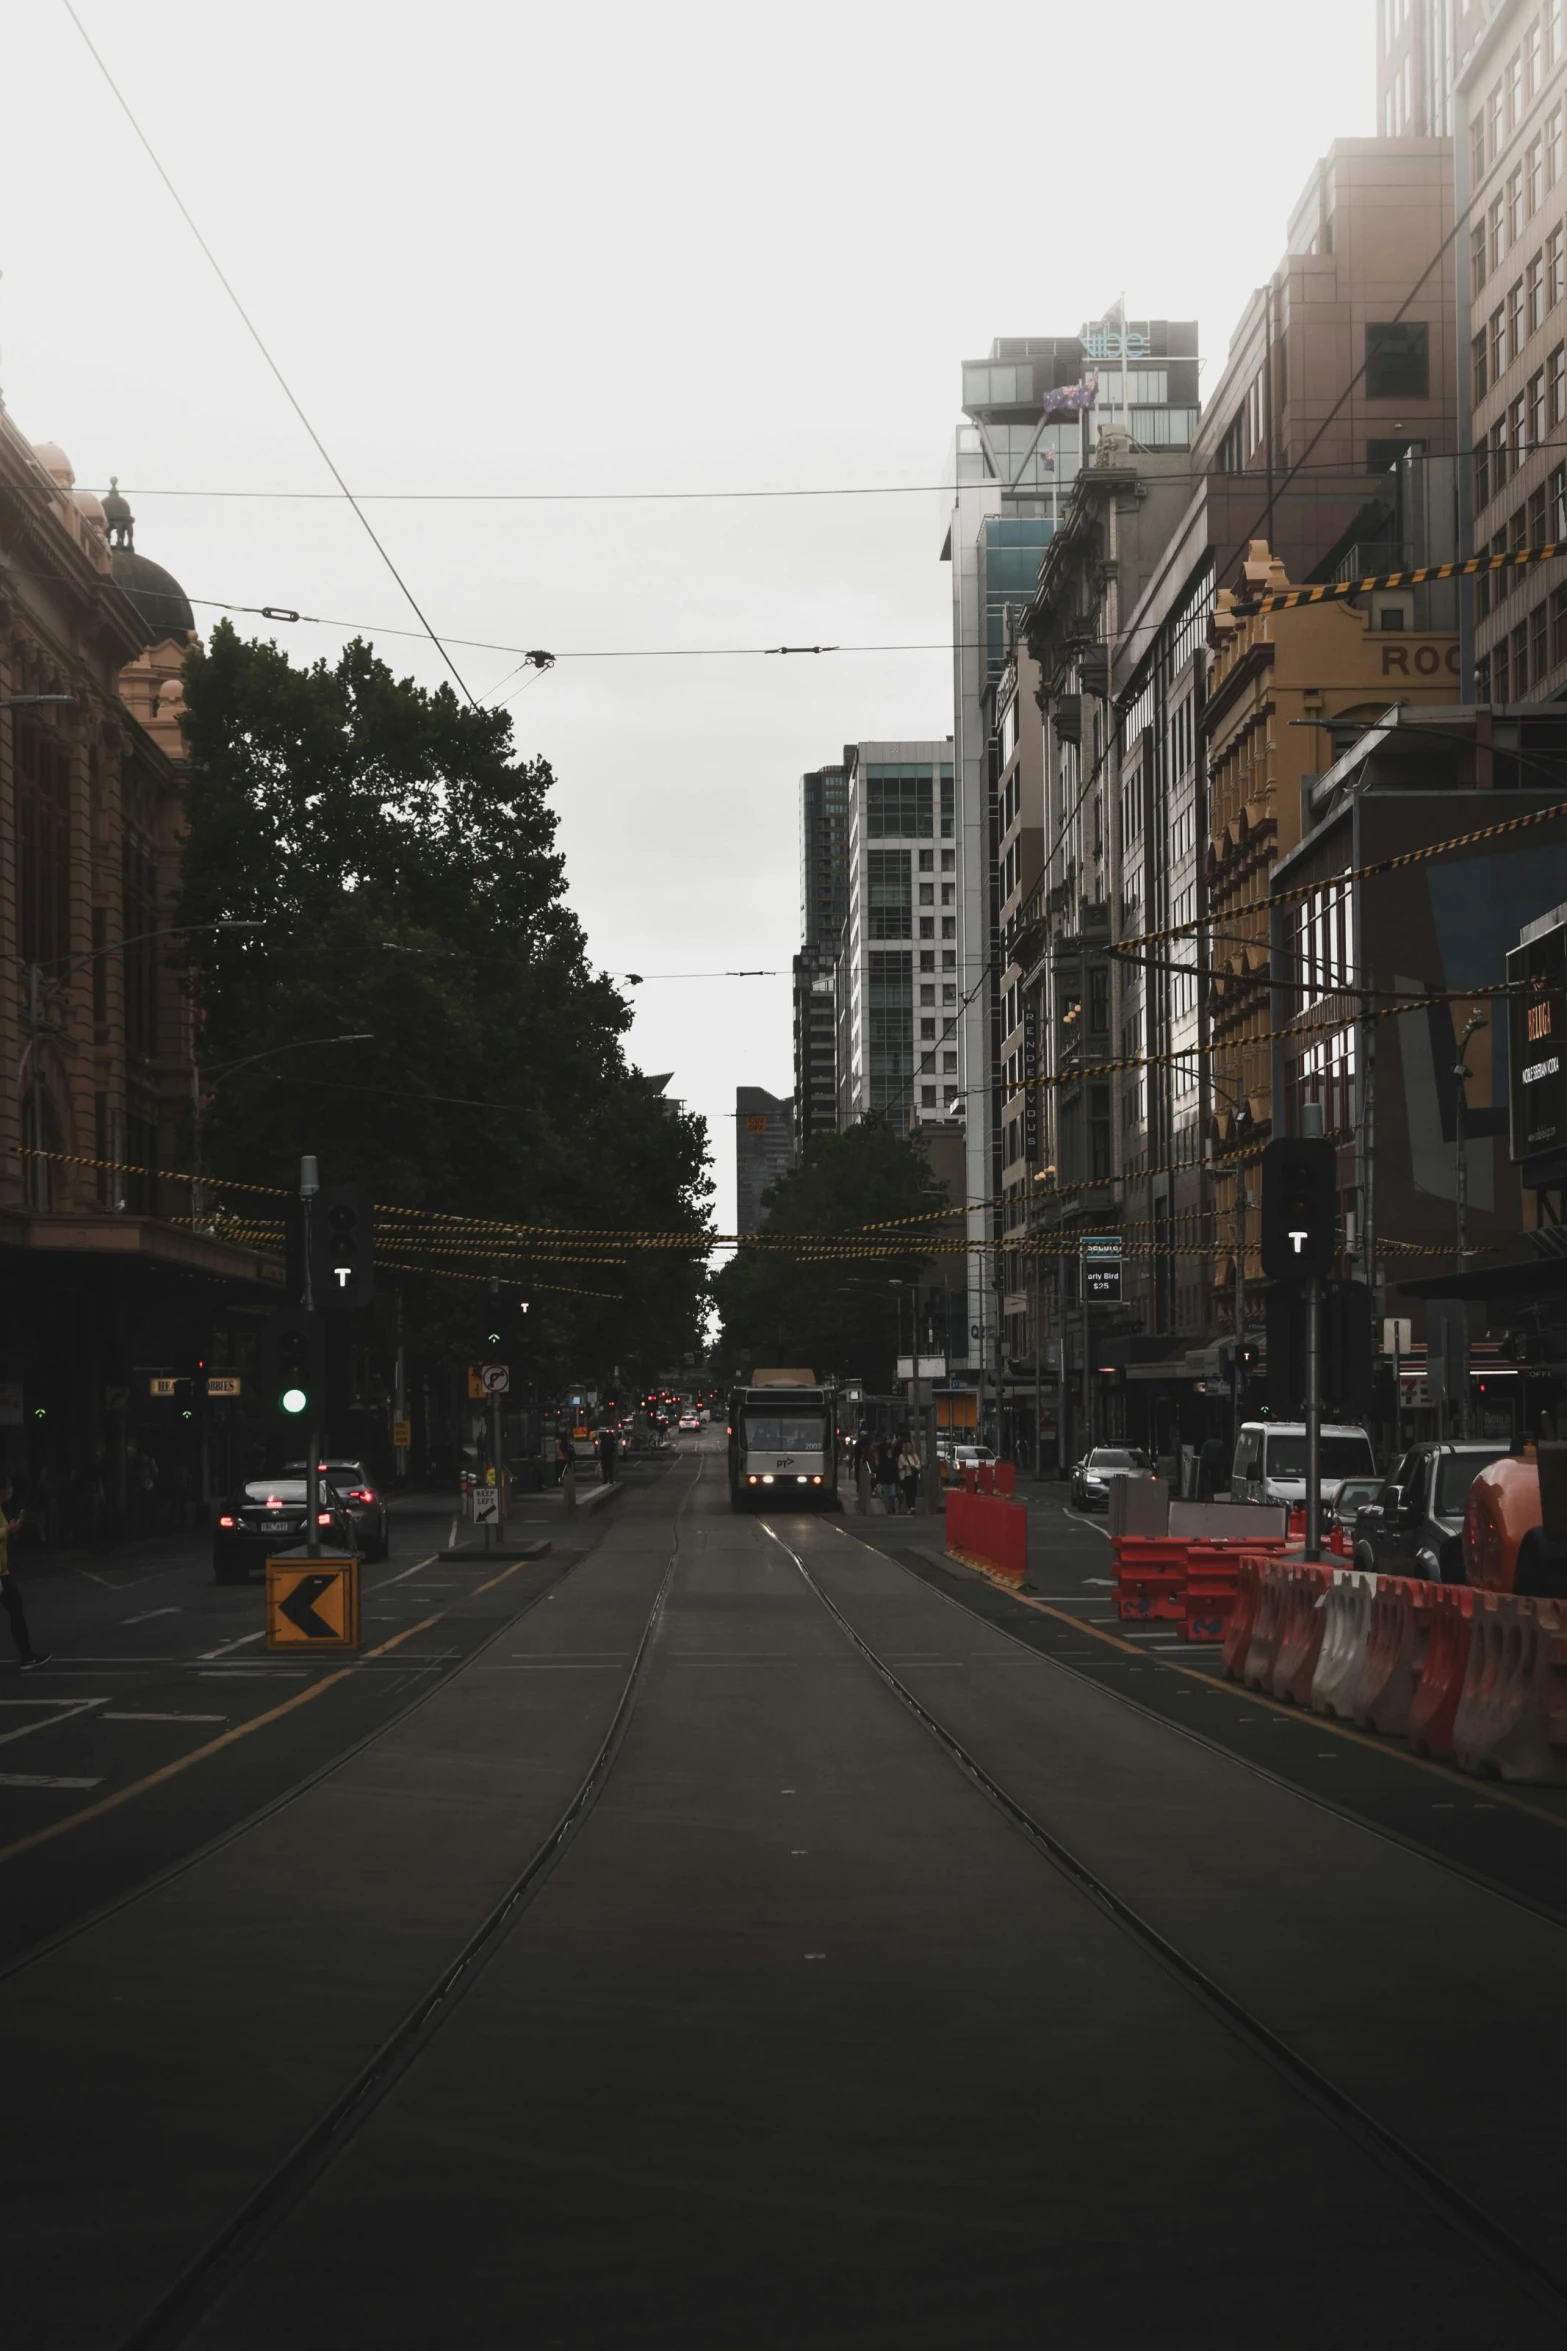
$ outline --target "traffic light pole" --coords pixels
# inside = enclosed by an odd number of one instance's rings
[[[301,1157],[299,1193],[302,1207],[303,1305],[306,1311],[314,1311],[312,1269],[312,1225],[314,1201],[319,1190],[318,1162],[314,1154]],[[313,1424],[305,1430],[306,1454],[306,1556],[319,1557],[321,1553],[320,1530],[320,1490],[319,1457],[322,1439],[321,1432]]]
[[[1310,1562],[1321,1558],[1321,1280],[1313,1275],[1306,1285],[1306,1498],[1305,1556]]]

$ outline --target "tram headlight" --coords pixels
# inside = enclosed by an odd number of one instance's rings
[[[775,1482],[774,1473],[762,1473],[761,1482],[769,1484]]]
[[[810,1482],[805,1473],[799,1473],[797,1476],[797,1482],[803,1484]]]
[[[822,1475],[818,1474],[812,1477],[811,1482],[818,1485],[822,1484]]]
[[[747,1482],[752,1485],[760,1482],[755,1474],[750,1474],[747,1479]]]

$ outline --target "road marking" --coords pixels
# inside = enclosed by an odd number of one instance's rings
[[[270,1709],[235,1726],[110,1795],[0,1849],[0,1865],[112,1811],[142,1793],[166,1781],[313,1700],[357,1670],[355,1665],[346,1665],[319,1678]],[[416,1634],[442,1621],[444,1610],[424,1618],[366,1652],[366,1658],[382,1657]],[[478,1588],[479,1593],[495,1587],[529,1562],[518,1561]]]
[[[252,1668],[241,1667],[229,1669],[217,1668],[198,1674],[197,1679],[218,1679],[226,1682],[243,1679],[270,1681],[302,1678],[308,1669],[304,1667],[267,1666]]]
[[[229,1719],[223,1714],[123,1711],[104,1711],[100,1717],[102,1721],[167,1723],[172,1722],[220,1723]]]
[[[64,1723],[78,1714],[107,1703],[105,1697],[91,1697],[72,1701],[58,1700],[51,1702],[58,1710],[46,1720],[29,1723],[0,1736],[0,1745],[9,1744],[43,1729]]]
[[[236,1649],[252,1644],[265,1638],[266,1627],[246,1634],[206,1652],[199,1653],[198,1661],[202,1662],[221,1657]]]
[[[10,1773],[0,1773],[0,1786],[26,1788],[88,1789],[102,1784],[102,1775],[95,1777],[83,1777]]]
[[[179,1606],[169,1605],[121,1621],[127,1626],[139,1624],[160,1617],[183,1612]]]
[[[432,1554],[418,1561],[391,1577],[383,1579],[375,1585],[366,1585],[367,1592],[383,1590],[403,1581],[407,1577],[414,1575],[435,1562],[440,1554]]]

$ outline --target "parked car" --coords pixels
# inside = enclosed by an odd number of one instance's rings
[[[1306,1496],[1306,1431],[1304,1422],[1252,1422],[1243,1424],[1237,1440],[1229,1488],[1232,1501],[1303,1506]],[[1378,1472],[1372,1441],[1362,1426],[1324,1425],[1320,1434],[1320,1500],[1330,1509],[1345,1478],[1370,1478]]]
[[[1466,1582],[1461,1532],[1472,1484],[1480,1471],[1509,1456],[1509,1447],[1493,1441],[1446,1443],[1431,1441],[1411,1447],[1394,1472],[1357,1514],[1354,1555],[1356,1565],[1368,1571],[1454,1583]]]
[[[306,1481],[302,1477],[252,1481],[235,1499],[223,1505],[213,1531],[213,1579],[220,1583],[247,1581],[253,1572],[264,1570],[267,1557],[298,1549],[306,1542],[308,1529]],[[347,1502],[329,1484],[322,1487],[318,1520],[323,1548],[334,1553],[353,1552],[357,1547],[356,1528]]]
[[[351,1513],[357,1538],[355,1547],[366,1562],[384,1560],[390,1553],[389,1515],[385,1499],[379,1494],[366,1464],[360,1460],[337,1458],[320,1462],[320,1475],[336,1489]],[[301,1460],[284,1464],[283,1476],[304,1479],[306,1466]]]
[[[1377,1475],[1345,1478],[1340,1485],[1333,1505],[1332,1518],[1351,1538],[1355,1533],[1359,1510],[1375,1500],[1385,1482]]]
[[[1075,1506],[1083,1510],[1109,1507],[1111,1481],[1120,1477],[1149,1475],[1152,1466],[1146,1454],[1134,1447],[1096,1447],[1080,1459],[1071,1470],[1070,1499]]]

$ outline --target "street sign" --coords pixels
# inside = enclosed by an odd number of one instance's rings
[[[180,1382],[176,1377],[165,1375],[154,1375],[149,1378],[149,1396],[156,1398],[171,1398],[177,1395]]]
[[[266,1564],[266,1646],[269,1651],[308,1649],[319,1652],[351,1650],[359,1647],[359,1561],[357,1556],[323,1556],[315,1558],[296,1556],[269,1558]]]
[[[405,1419],[394,1421],[392,1433],[394,1448],[407,1450],[411,1445],[411,1421]]]
[[[509,1390],[510,1379],[509,1366],[503,1363],[486,1363],[481,1368],[480,1376],[485,1394],[492,1396],[505,1395]]]
[[[220,1397],[238,1397],[242,1391],[242,1383],[239,1375],[215,1374],[207,1376],[206,1385],[206,1393],[209,1398]]]
[[[1567,1141],[1567,926],[1558,924],[1509,952],[1505,960],[1508,983],[1510,1156],[1516,1162],[1542,1152],[1560,1150]]]
[[[473,1499],[473,1518],[475,1524],[491,1524],[499,1521],[499,1488],[493,1484],[476,1489]]]
[[[1122,1298],[1122,1238],[1118,1235],[1084,1237],[1081,1244],[1083,1296],[1086,1303],[1119,1303]]]

